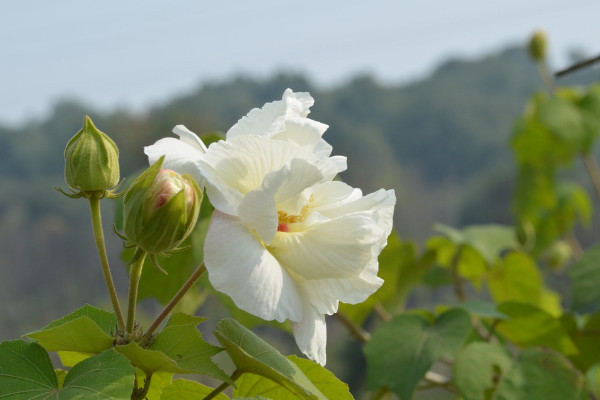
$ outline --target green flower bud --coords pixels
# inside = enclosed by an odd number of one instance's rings
[[[546,35],[543,31],[539,30],[534,33],[529,42],[528,46],[528,50],[531,57],[536,61],[544,61],[546,57],[547,41]]]
[[[543,256],[550,270],[555,271],[562,271],[572,258],[572,249],[568,242],[562,240],[558,240],[551,245],[543,252]]]
[[[194,228],[197,220],[203,195],[195,180],[189,175],[181,175],[173,171],[161,168],[164,160],[164,156],[140,175],[128,190],[124,198],[124,235],[129,242],[149,254],[157,254],[167,252],[175,249],[187,238]]]
[[[90,118],[86,116],[81,130],[71,138],[66,147],[64,155],[65,159],[65,178],[68,185],[71,189],[83,192],[103,192],[116,186],[119,182],[118,147],[107,135],[96,128]]]

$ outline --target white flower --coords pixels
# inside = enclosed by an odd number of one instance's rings
[[[339,301],[355,304],[363,301],[384,283],[377,275],[377,257],[384,246],[391,229],[395,197],[393,191],[380,191],[363,197],[360,191],[341,182],[331,181],[336,172],[336,164],[328,158],[322,159],[287,142],[256,136],[244,136],[213,144],[200,162],[209,197],[216,209],[205,242],[204,255],[210,281],[216,289],[229,295],[239,307],[266,320],[291,321],[297,343],[305,354],[321,364],[325,364],[326,331],[324,315],[337,312]]]
[[[321,137],[327,126],[305,118],[313,99],[307,94],[295,94],[286,89],[283,100],[267,104],[261,109],[254,109],[227,132],[227,140],[214,143],[205,151],[186,135],[184,145],[175,139],[163,139],[145,150],[151,158],[167,152],[167,168],[196,168],[206,186],[208,196],[215,209],[205,242],[204,255],[210,281],[215,288],[229,295],[240,308],[266,320],[291,321],[297,345],[309,357],[324,366],[326,359],[326,328],[324,315],[336,313],[340,301],[353,304],[363,301],[380,287],[383,281],[377,277],[378,267],[377,257],[385,245],[391,229],[395,196],[393,190],[380,190],[366,196],[344,183],[332,180],[337,173],[345,169],[345,157],[330,157],[331,148]]]

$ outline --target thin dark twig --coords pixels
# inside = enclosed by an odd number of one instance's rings
[[[575,71],[582,69],[600,61],[600,55],[593,58],[581,61],[569,67],[559,71],[554,74],[555,78],[558,78],[568,74]]]

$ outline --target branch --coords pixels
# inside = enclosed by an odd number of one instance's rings
[[[595,63],[600,61],[600,55],[593,58],[581,61],[569,67],[559,71],[554,74],[555,78],[558,78],[589,66]]]

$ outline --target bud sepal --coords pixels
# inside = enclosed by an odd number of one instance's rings
[[[61,193],[73,198],[84,197],[88,198],[92,197],[99,198],[107,197],[115,198],[121,195],[116,193],[120,185],[120,175],[118,159],[119,153],[117,146],[111,138],[96,128],[91,119],[86,115],[81,130],[74,135],[68,142],[64,152],[65,164],[65,180],[73,193],[69,194],[58,188]]]
[[[124,220],[123,237],[136,248],[150,255],[152,260],[156,261],[154,255],[175,251],[194,229],[199,212],[203,193],[191,175],[181,175],[171,170],[161,169],[164,160],[163,156],[138,177],[127,191],[124,198]]]

